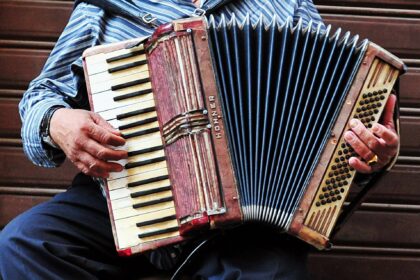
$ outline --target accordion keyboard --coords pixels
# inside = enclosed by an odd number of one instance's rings
[[[126,141],[124,149],[128,150],[129,159],[118,161],[126,168],[121,172],[111,174],[107,181],[107,186],[109,191],[110,211],[114,218],[117,241],[120,248],[126,248],[142,243],[152,242],[160,239],[179,236],[179,229],[175,211],[171,184],[169,178],[167,164],[159,127],[150,80],[146,57],[142,45],[131,49],[124,49],[106,53],[100,53],[86,58],[86,62],[94,111],[99,114],[115,128],[119,130]]]

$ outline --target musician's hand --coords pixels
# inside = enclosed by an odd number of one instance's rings
[[[384,110],[382,124],[376,124],[371,129],[367,129],[359,120],[355,119],[350,121],[351,130],[347,131],[344,136],[346,141],[350,144],[357,154],[365,160],[363,161],[355,157],[349,158],[349,164],[357,171],[363,173],[371,173],[379,170],[386,166],[397,153],[399,145],[399,137],[395,130],[395,126],[393,118],[396,101],[396,96],[392,94],[389,98]],[[369,166],[366,162],[372,159],[376,154],[378,158],[378,162],[374,166]]]
[[[109,172],[118,172],[124,168],[119,164],[114,162],[107,162],[110,160],[119,160],[127,157],[127,152],[113,149],[111,146],[120,146],[125,144],[125,140],[121,137],[120,133],[101,117],[95,113],[83,110],[62,108],[56,111],[53,115],[50,124],[50,134],[52,138],[60,147],[66,155],[79,170],[88,175],[105,178],[109,176]]]

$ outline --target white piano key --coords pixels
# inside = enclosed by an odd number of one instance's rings
[[[120,188],[125,188],[129,185],[128,184],[148,179],[155,178],[166,175],[168,175],[168,171],[167,168],[161,168],[163,169],[158,169],[150,170],[146,172],[127,177],[124,177],[113,180],[108,180],[107,185],[108,183],[108,190],[112,190]]]
[[[136,192],[153,190],[154,189],[158,189],[162,187],[170,186],[170,182],[169,179],[165,179],[167,180],[163,180],[155,182],[140,186],[130,188],[120,188],[114,189],[109,191],[109,196],[111,201],[112,201],[120,199],[131,199],[131,194],[135,194]]]
[[[153,205],[147,207],[137,208],[136,209],[131,206],[129,207],[117,209],[113,210],[114,219],[117,220],[142,215],[160,210],[166,208],[174,208],[174,202],[172,201],[167,201],[169,202],[164,202],[159,204]]]
[[[89,76],[89,82],[92,84],[98,84],[109,83],[109,82],[118,80],[128,76],[133,75],[139,74],[144,72],[148,72],[148,66],[146,65],[142,65],[134,67],[115,72],[111,73],[107,71],[94,74]]]
[[[115,110],[119,108],[124,107],[128,105],[133,105],[134,110],[139,110],[144,107],[142,105],[137,103],[142,103],[148,101],[153,101],[153,94],[151,93],[130,98],[119,101],[114,101],[114,95],[109,92],[105,92],[98,94],[92,96],[94,111],[97,113],[101,113],[105,111],[111,110]],[[139,107],[136,109],[134,103],[138,104]]]
[[[108,91],[112,90],[112,87],[115,86],[132,82],[139,80],[145,79],[149,78],[149,73],[148,71],[144,71],[142,72],[138,72],[125,76],[107,80],[100,83],[95,84],[90,81],[90,86],[92,95],[94,95],[101,92]],[[148,82],[143,82],[146,83]]]
[[[161,209],[157,211],[141,215],[134,217],[129,217],[124,219],[120,219],[115,221],[115,226],[120,229],[128,228],[129,227],[136,226],[137,223],[140,223],[154,220],[170,216],[176,215],[175,209],[171,207],[169,208]]]
[[[128,169],[124,169],[123,171],[119,172],[111,172],[109,177],[108,180],[116,180],[125,177],[132,176],[149,172],[156,170],[160,170],[165,169],[167,168],[167,164],[165,160],[160,162],[144,165],[145,166],[136,167]]]

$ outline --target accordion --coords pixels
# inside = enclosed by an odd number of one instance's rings
[[[117,249],[120,255],[129,255],[180,242],[209,229],[225,229],[249,222],[261,223],[298,237],[320,249],[328,248],[331,233],[342,211],[356,172],[348,163],[350,156],[358,156],[342,138],[351,118],[357,118],[369,128],[378,120],[397,79],[406,69],[399,59],[375,44],[340,31],[332,32],[330,27],[294,24],[290,21],[281,24],[274,17],[268,25],[262,18],[256,23],[248,18],[240,23],[234,16],[228,21],[222,16],[220,20],[198,18],[182,19],[160,26],[152,36],[88,49],[83,57],[91,108],[121,132],[126,142],[129,159],[120,161],[125,171],[111,174],[104,184]]]

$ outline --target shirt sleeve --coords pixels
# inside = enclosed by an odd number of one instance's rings
[[[74,102],[70,104],[69,99],[77,99],[78,89],[77,91],[78,78],[73,75],[73,70],[76,65],[80,67],[82,63],[81,55],[86,48],[91,46],[93,41],[92,32],[88,19],[84,14],[84,5],[79,5],[74,11],[66,27],[58,40],[47,61],[40,75],[31,82],[28,89],[24,94],[19,106],[19,111],[22,122],[21,136],[22,138],[24,151],[28,158],[36,165],[46,167],[55,167],[59,165],[64,161],[65,157],[62,151],[43,144],[41,136],[41,122],[45,114],[51,107],[58,106],[69,108],[78,106]]]
[[[311,20],[313,25],[315,27],[316,27],[321,24],[321,28],[322,27],[324,26],[322,18],[319,13],[312,0],[298,0],[297,2],[298,4],[294,14],[294,22],[299,22],[297,21],[302,20],[302,23],[306,26]]]

